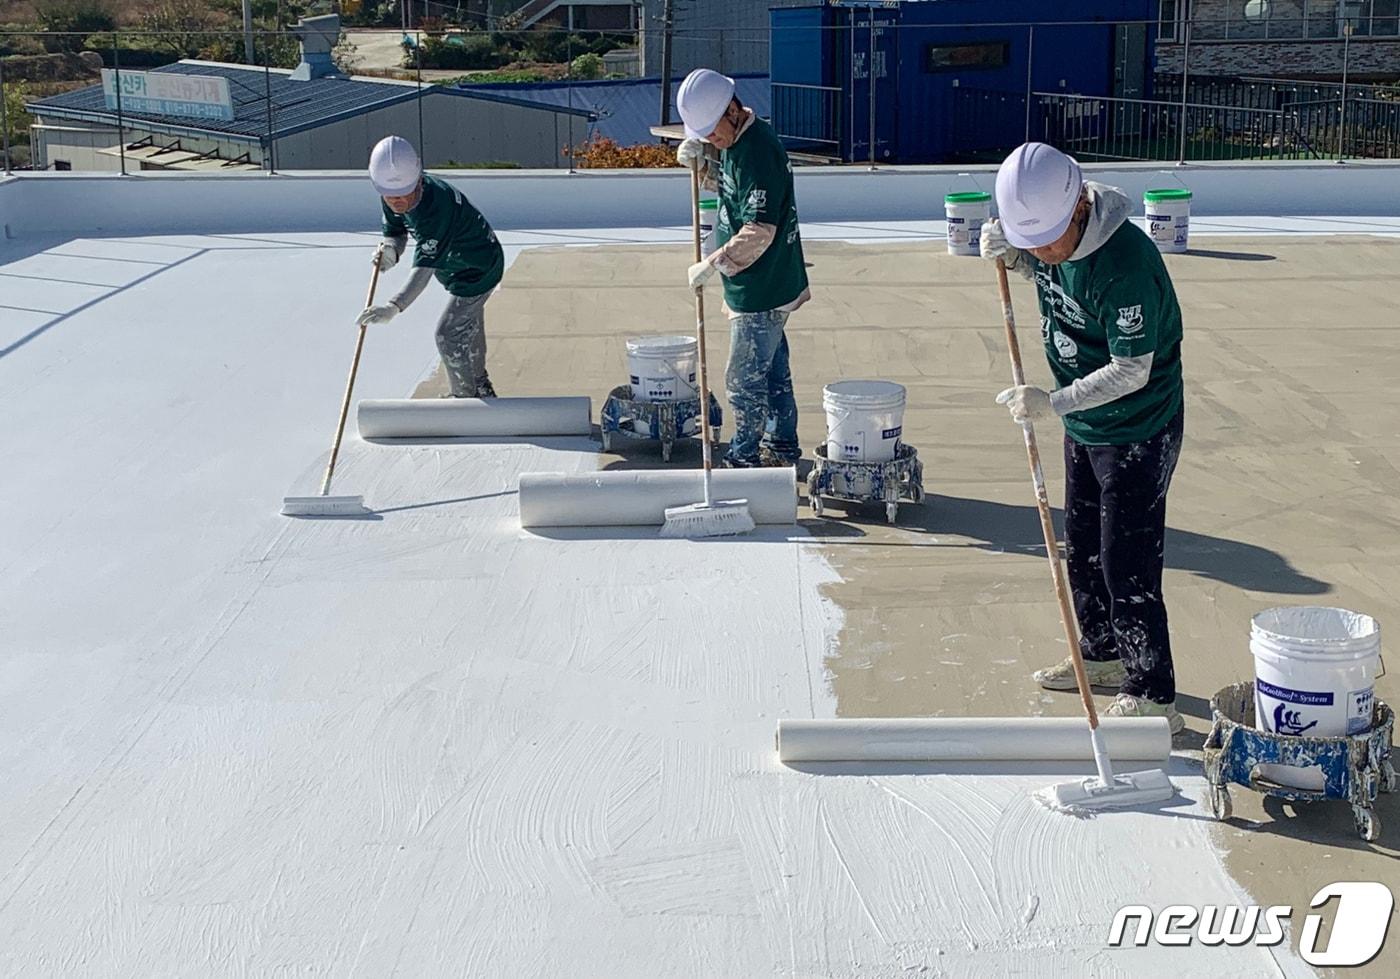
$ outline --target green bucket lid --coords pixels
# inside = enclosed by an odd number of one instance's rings
[[[1161,189],[1148,189],[1144,195],[1144,200],[1150,202],[1174,201],[1179,200],[1190,200],[1193,192],[1184,188],[1163,188]]]
[[[717,199],[705,199],[699,201],[699,208],[702,210],[716,210],[718,205]]]
[[[990,202],[991,196],[990,192],[976,191],[970,192],[952,193],[945,195],[945,203],[950,204],[969,204]]]

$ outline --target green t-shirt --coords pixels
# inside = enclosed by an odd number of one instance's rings
[[[1183,407],[1183,389],[1180,356],[1182,320],[1177,298],[1160,253],[1144,232],[1128,220],[1088,257],[1052,266],[1037,263],[1035,277],[1040,305],[1042,339],[1057,386],[1065,386],[1108,364],[1112,356],[1131,357],[1154,355],[1149,380],[1140,390],[1097,407],[1067,414],[1063,419],[1068,436],[1087,445],[1118,445],[1147,440],[1161,431]]]
[[[462,193],[437,177],[424,174],[421,200],[405,215],[396,215],[382,202],[382,232],[387,237],[399,237],[411,232],[416,244],[413,266],[433,269],[438,280],[453,296],[470,297],[487,293],[500,282],[504,269],[503,251],[492,228],[481,213],[475,209]]]
[[[726,305],[735,312],[762,312],[776,309],[795,301],[808,287],[796,209],[792,169],[785,150],[770,126],[757,117],[735,144],[722,152],[718,185],[719,206],[715,232],[717,248],[725,245],[745,223],[763,223],[777,228],[774,240],[755,263],[733,277],[723,277]]]

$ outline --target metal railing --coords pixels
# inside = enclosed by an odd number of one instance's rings
[[[1390,21],[1373,15],[1365,27],[1308,48],[1338,71],[1327,81],[1261,77],[1261,58],[1233,76],[1208,76],[1194,66],[1219,65],[1222,51],[1256,47],[1212,39],[1212,21],[1181,22],[1167,36],[1157,22],[1074,21],[959,24],[983,42],[1004,41],[1003,63],[949,61],[930,70],[919,42],[941,27],[893,22],[894,14],[847,14],[843,26],[795,26],[785,35],[756,25],[771,16],[757,5],[723,28],[703,27],[697,17],[673,30],[675,77],[701,64],[734,74],[773,69],[762,110],[794,154],[869,164],[993,160],[1027,138],[1064,139],[1086,158],[1172,160],[1398,157],[1400,86],[1373,83],[1387,50],[1400,78],[1400,42],[1387,41]],[[628,84],[651,87],[645,111],[656,115],[664,91],[654,65],[664,33],[650,24],[637,31],[484,30],[345,32],[349,71],[413,82],[414,103],[392,124],[421,147],[430,163],[572,167],[580,143],[607,125],[638,134],[633,143],[654,142],[633,96],[629,102],[590,81],[633,53],[644,79]],[[0,111],[4,165],[24,167],[33,155],[44,164],[45,130],[27,128],[22,106],[51,96],[57,88],[35,71],[38,60],[95,59],[117,74],[167,67],[184,57],[235,63],[245,57],[242,31],[212,30],[185,36],[124,29],[80,35],[0,30],[0,83],[8,97]],[[361,160],[308,162],[281,144],[301,99],[282,74],[299,60],[294,34],[255,31],[254,70],[235,80],[243,140],[237,147],[183,136],[167,119],[157,124],[128,106],[103,109],[105,120],[64,121],[47,129],[103,125],[121,134],[73,165],[121,169],[168,164],[172,156],[143,160],[148,137],[179,137],[198,156],[213,151],[270,169],[283,165],[363,167]],[[474,72],[474,80],[499,83],[500,103],[531,98],[542,114],[502,124],[478,140],[497,149],[453,156],[446,148],[465,142],[429,99],[440,85]],[[1110,47],[1145,43],[1147,59],[1124,70],[1141,76],[1134,84],[1092,81],[1080,68],[1084,30]],[[507,87],[548,78],[554,93]],[[996,44],[980,43],[975,56],[998,58]],[[940,133],[936,149],[917,149],[929,132]],[[599,63],[619,43],[623,57]],[[67,86],[97,83],[91,72]],[[535,146],[526,148],[526,130],[535,130]],[[654,165],[664,154],[645,156]]]
[[[1033,110],[1037,137],[1069,151],[1082,161],[1144,161],[1170,159],[1178,154],[1184,142],[1187,158],[1200,161],[1321,159],[1329,157],[1337,144],[1338,103],[1296,104],[1287,109],[1268,109],[1198,103],[1186,103],[1035,93]]]
[[[771,83],[772,116],[777,134],[793,150],[798,152],[811,151],[828,157],[839,149],[842,131],[842,89],[837,87],[778,83]]]

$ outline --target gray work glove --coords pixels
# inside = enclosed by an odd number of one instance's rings
[[[692,290],[700,288],[719,270],[708,260],[703,260],[688,266],[688,284]]]
[[[982,224],[980,238],[980,253],[983,258],[993,262],[1000,258],[1008,269],[1015,269],[1022,256],[1021,250],[1011,245],[1008,241],[998,219],[991,219]]]
[[[1008,406],[1013,422],[1035,421],[1054,416],[1055,414],[1049,393],[1039,387],[1028,385],[1020,385],[1002,391],[996,398],[996,403]]]
[[[381,272],[388,271],[396,265],[400,255],[399,243],[395,239],[385,238],[381,242],[377,255],[378,267]]]
[[[402,311],[393,302],[383,304],[367,307],[357,318],[356,325],[362,327],[387,324]]]
[[[692,137],[686,139],[679,144],[676,156],[678,163],[688,169],[697,164],[703,168],[705,161],[705,146],[704,141]]]

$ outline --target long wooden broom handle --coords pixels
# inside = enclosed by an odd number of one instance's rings
[[[706,504],[713,505],[711,485],[712,455],[712,435],[709,417],[709,395],[707,367],[703,286],[694,290],[695,298],[699,371],[703,469],[704,473]],[[703,259],[699,214],[700,186],[700,165],[698,159],[691,164],[691,201],[694,263]]]
[[[1032,422],[1028,419],[1021,423],[1039,512],[1042,531],[1058,599],[1062,624],[1072,660],[1080,696],[1092,730],[1098,727],[1098,718],[1079,645],[1075,616],[1057,542],[1037,443]],[[1025,384],[1006,267],[999,258],[996,265],[1006,336],[1011,359],[1013,384],[1019,386]]]
[[[332,446],[329,460],[319,495],[324,496],[328,495],[342,439],[365,338],[367,325],[362,324],[359,328],[355,351],[342,403],[335,437]],[[365,304],[365,309],[373,304],[380,270],[380,259],[383,249],[382,242],[374,253],[373,268]]]

